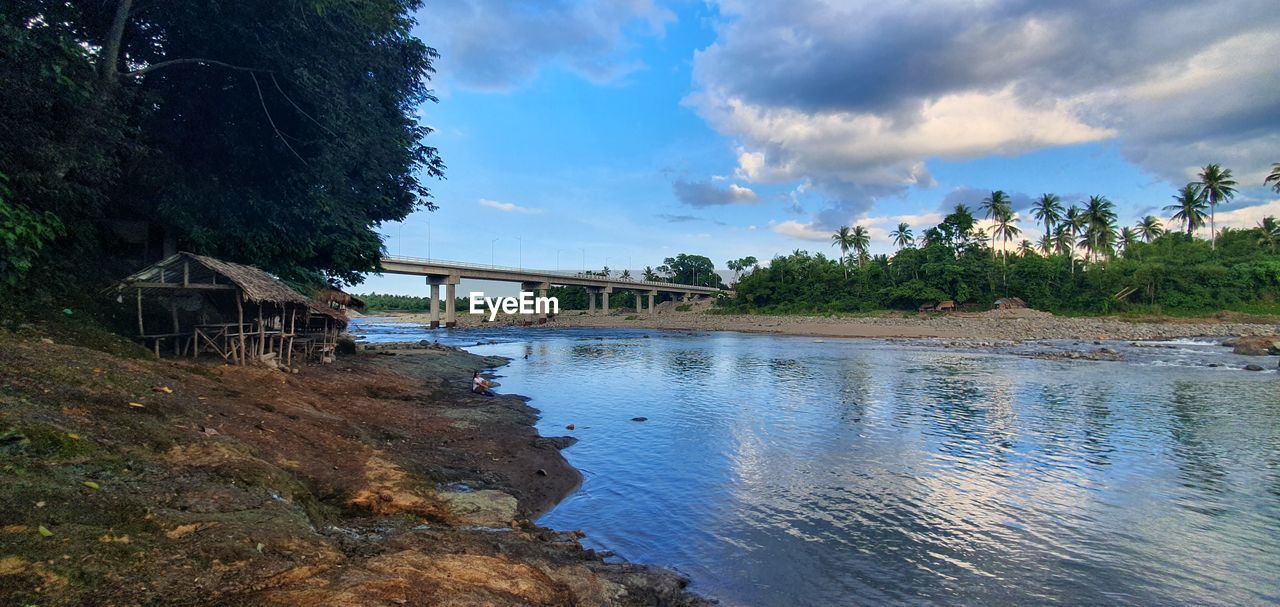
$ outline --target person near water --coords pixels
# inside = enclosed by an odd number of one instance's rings
[[[489,396],[494,396],[494,393],[489,389],[491,385],[489,381],[479,375],[481,374],[477,370],[473,375],[472,392],[478,394]]]

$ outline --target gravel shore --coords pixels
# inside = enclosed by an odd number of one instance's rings
[[[639,328],[677,330],[756,332],[823,337],[902,338],[930,338],[1015,341],[1065,339],[1086,340],[1112,339],[1125,340],[1158,340],[1197,337],[1280,335],[1280,324],[1236,321],[1217,318],[1133,320],[1110,317],[1062,317],[1029,309],[936,315],[897,315],[846,317],[738,315],[709,313],[708,303],[695,304],[689,311],[676,311],[672,304],[659,305],[654,314],[614,310],[608,315],[590,315],[580,311],[566,311],[544,325],[534,326],[555,327]],[[428,322],[429,318],[422,314],[391,315],[388,320],[415,324]],[[461,326],[480,326],[479,318],[463,314],[459,316]],[[517,317],[499,317],[496,322],[482,324],[499,326],[521,322]]]

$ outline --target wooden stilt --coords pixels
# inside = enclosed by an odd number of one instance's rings
[[[140,337],[145,335],[142,307],[142,289],[138,288],[136,291],[136,303],[138,327],[139,335]]]
[[[171,296],[169,304],[172,321],[172,331],[174,334],[174,344],[175,356],[180,356],[181,354],[180,350],[181,342],[178,334],[180,333],[180,326],[176,304]]]
[[[236,296],[237,308],[239,320],[238,329],[239,338],[238,363],[242,366],[246,364],[246,345],[244,325],[244,317],[243,304],[241,294],[237,291]]]

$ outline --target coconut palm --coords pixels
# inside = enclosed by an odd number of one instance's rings
[[[1063,223],[1056,227],[1053,239],[1054,250],[1056,254],[1070,257],[1074,257],[1074,234],[1071,225],[1067,223]]]
[[[1137,223],[1135,227],[1138,234],[1144,242],[1150,242],[1157,238],[1165,232],[1163,225],[1160,219],[1152,215],[1147,215]]]
[[[1171,219],[1184,225],[1188,235],[1192,234],[1194,230],[1204,226],[1207,215],[1205,211],[1206,203],[1199,184],[1193,182],[1185,185],[1173,198],[1175,203],[1164,207],[1164,210],[1173,212]]]
[[[1046,256],[1052,254],[1054,246],[1054,240],[1051,234],[1043,235],[1037,244],[1039,251]]]
[[[863,265],[868,256],[870,241],[869,231],[864,227],[859,225],[854,227],[852,234],[852,246],[858,255],[858,263],[860,269]]]
[[[1014,223],[1014,216],[1010,209],[1005,208],[995,219],[995,224],[992,229],[992,235],[993,241],[997,236],[1001,239],[1002,245],[1001,249],[1003,258],[1005,254],[1004,248],[1007,248],[1007,243],[1015,237],[1019,235],[1021,231]]]
[[[1123,253],[1128,247],[1140,240],[1138,233],[1134,228],[1128,227],[1126,226],[1119,231],[1116,243],[1117,248]]]
[[[1018,251],[1019,255],[1025,257],[1031,254],[1034,254],[1036,250],[1036,246],[1030,241],[1025,239],[1019,244]]]
[[[1074,204],[1063,213],[1062,229],[1056,237],[1059,241],[1058,249],[1060,253],[1068,256],[1070,260],[1071,271],[1074,275],[1074,268],[1075,238],[1083,233],[1087,220],[1079,207]],[[1062,245],[1064,239],[1066,244],[1065,249]]]
[[[1270,184],[1273,189],[1277,192],[1280,192],[1280,163],[1273,163],[1271,172],[1264,180],[1264,186]]]
[[[643,269],[642,276],[644,281],[654,282],[659,280],[659,275],[654,271],[652,267],[647,266]]]
[[[1097,261],[1100,253],[1105,253],[1109,256],[1112,252],[1116,237],[1116,215],[1113,202],[1103,196],[1091,196],[1086,203],[1082,213],[1084,220],[1084,231],[1083,236],[1079,241],[1081,246]]]
[[[1237,191],[1233,188],[1238,184],[1232,179],[1232,172],[1228,169],[1223,169],[1218,163],[1205,166],[1199,176],[1202,195],[1206,197],[1210,210],[1211,248],[1216,247],[1216,231],[1215,216],[1216,206],[1233,198]]]
[[[1032,204],[1031,211],[1032,216],[1045,227],[1045,239],[1050,239],[1053,226],[1062,220],[1064,210],[1061,204],[1061,199],[1057,195],[1049,193],[1045,193]]]
[[[1000,216],[1007,214],[1012,215],[1011,203],[1006,193],[1001,190],[995,190],[981,202],[979,208],[984,212],[987,219],[997,221]],[[995,254],[995,244],[996,232],[993,230],[991,238],[993,258]]]
[[[896,229],[889,234],[895,245],[900,249],[914,245],[914,237],[909,224],[903,222],[898,225]]]
[[[841,265],[844,266],[850,250],[854,248],[854,240],[853,231],[847,226],[842,226],[832,236],[832,246],[840,247],[841,255]],[[846,279],[848,276],[848,271],[846,266],[844,272]]]
[[[1259,239],[1259,244],[1266,247],[1275,252],[1280,245],[1280,223],[1275,216],[1266,216],[1259,222],[1258,227],[1260,232]]]

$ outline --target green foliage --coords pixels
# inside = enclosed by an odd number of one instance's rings
[[[426,297],[371,293],[358,295],[365,303],[365,313],[392,312],[410,312],[417,313],[430,311],[430,298]],[[469,301],[465,298],[455,298],[455,310],[462,312],[468,311]],[[440,310],[444,310],[442,301]]]
[[[1234,310],[1251,313],[1280,313],[1280,255],[1272,244],[1277,236],[1266,236],[1277,225],[1273,219],[1251,230],[1221,230],[1215,250],[1209,242],[1177,232],[1155,236],[1150,243],[1138,238],[1128,239],[1119,255],[1113,253],[1114,218],[1106,200],[1099,197],[1079,210],[1082,246],[1090,263],[1061,254],[1045,256],[1029,251],[997,258],[974,233],[968,209],[960,209],[926,232],[925,246],[903,248],[891,257],[877,256],[845,276],[848,267],[839,260],[802,251],[774,258],[768,265],[742,277],[736,286],[736,297],[718,303],[727,311],[774,313],[851,313],[885,309],[912,311],[922,304],[951,300],[986,308],[1001,296],[1019,296],[1034,308],[1065,314],[1131,312],[1189,314]]]
[[[112,19],[122,0],[86,3],[45,0],[13,0],[0,13],[0,80],[6,93],[0,108],[0,166],[9,176],[11,196],[4,196],[5,227],[23,225],[25,254],[11,266],[35,264],[97,285],[160,255],[164,244],[259,266],[293,282],[360,282],[364,272],[375,270],[383,250],[377,227],[432,205],[425,181],[440,177],[444,167],[436,150],[423,142],[431,130],[419,121],[419,106],[434,99],[428,85],[437,53],[413,36],[414,13],[423,6],[421,0],[372,0],[354,3],[309,0],[133,3],[119,42],[116,69],[106,69]],[[57,257],[30,255],[32,234],[42,243],[56,237]],[[4,281],[16,274],[6,266]]]
[[[57,216],[48,211],[40,213],[9,202],[9,191],[6,186],[7,178],[0,172],[0,283],[10,288],[15,288],[31,268],[49,242],[62,234],[63,226]]]
[[[714,263],[706,256],[685,254],[682,253],[665,259],[662,265],[657,268],[658,279],[680,284],[721,288],[725,285],[715,271]]]

